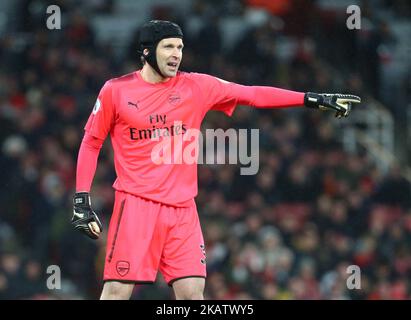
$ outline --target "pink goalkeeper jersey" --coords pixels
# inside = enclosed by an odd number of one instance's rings
[[[175,161],[170,164],[157,164],[153,159],[153,150],[166,138],[172,140],[178,138],[192,129],[199,129],[203,119],[209,109],[224,111],[228,116],[232,114],[237,104],[241,103],[252,105],[255,100],[258,107],[267,107],[274,106],[285,107],[303,104],[303,93],[268,87],[248,87],[224,81],[209,75],[194,73],[178,72],[177,76],[164,83],[151,84],[143,80],[139,70],[127,75],[107,81],[101,90],[93,110],[85,127],[86,132],[102,140],[110,133],[114,154],[114,161],[117,178],[113,185],[114,189],[136,195],[159,202],[175,206],[189,206],[197,194],[197,164],[183,161]],[[182,145],[180,149],[184,150],[193,141],[184,141],[177,139]],[[259,92],[251,89],[259,88]]]

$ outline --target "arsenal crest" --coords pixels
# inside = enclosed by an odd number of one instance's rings
[[[178,92],[174,91],[171,93],[170,94],[168,98],[168,101],[170,104],[175,106],[176,105],[180,102],[181,98]]]
[[[129,262],[125,261],[118,261],[116,264],[116,270],[119,275],[123,277],[128,274],[130,267],[130,266]]]

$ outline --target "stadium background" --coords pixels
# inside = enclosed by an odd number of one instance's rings
[[[302,108],[258,111],[241,105],[231,119],[220,113],[209,113],[202,128],[260,128],[260,170],[256,176],[241,176],[236,165],[201,165],[199,172],[199,193],[197,201],[207,248],[208,274],[205,293],[206,299],[411,299],[411,187],[410,183],[411,137],[411,4],[405,0],[348,1],[260,0],[201,1],[105,0],[80,1],[2,0],[0,6],[0,153],[0,299],[97,299],[101,290],[105,240],[93,241],[73,231],[70,224],[77,152],[83,135],[83,128],[100,88],[108,79],[137,69],[136,27],[151,18],[178,21],[186,34],[182,70],[203,72],[243,84],[270,85],[302,91],[354,93],[362,97],[363,103],[346,119],[339,121],[330,114]],[[112,182],[115,176],[108,138],[101,153],[92,191],[93,206],[103,219],[106,233],[113,202]],[[136,286],[132,299],[173,299],[172,292],[159,275],[156,285]],[[50,265],[61,266],[62,290],[47,290],[45,269]],[[53,4],[61,7],[62,25],[60,30],[47,30],[46,25],[46,7]],[[346,267],[354,264],[362,268],[361,290],[348,290]],[[346,8],[352,4],[360,5],[362,18],[360,30],[348,30]]]

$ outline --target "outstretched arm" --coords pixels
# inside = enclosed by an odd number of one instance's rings
[[[275,108],[301,106],[323,110],[332,110],[336,112],[336,117],[346,117],[350,113],[352,104],[361,102],[360,97],[354,95],[344,94],[321,94],[309,92],[305,93],[272,87],[258,86],[245,86],[236,84],[232,84],[232,89],[235,95],[238,99],[238,103],[249,105],[259,108]]]
[[[239,104],[243,104],[253,106],[257,108],[280,108],[300,106],[304,106],[304,93],[300,92],[283,89],[274,87],[262,86],[246,86],[232,83],[230,89],[233,90],[233,94],[237,97]]]
[[[238,104],[247,105],[259,108],[282,108],[302,106],[323,110],[330,110],[335,111],[337,117],[346,117],[350,112],[352,104],[361,102],[360,98],[356,96],[347,94],[330,94],[320,93],[322,94],[308,92],[306,93],[268,86],[248,86],[226,81],[217,77],[198,73],[191,73],[190,76],[198,85],[201,89],[202,96],[202,100],[205,101],[206,112],[210,110],[216,110],[221,111],[231,116]]]
[[[323,110],[330,110],[335,111],[338,118],[345,117],[350,113],[352,104],[361,102],[360,97],[354,95],[344,94],[321,94],[309,92],[305,93],[272,87],[256,86],[245,86],[236,84],[232,84],[232,89],[240,104],[250,105],[259,108],[275,108],[301,106]]]

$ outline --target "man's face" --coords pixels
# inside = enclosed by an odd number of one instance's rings
[[[172,77],[176,76],[178,70],[182,59],[183,41],[179,38],[168,38],[161,40],[158,44],[157,48],[156,55],[158,66],[163,75],[167,77]]]

